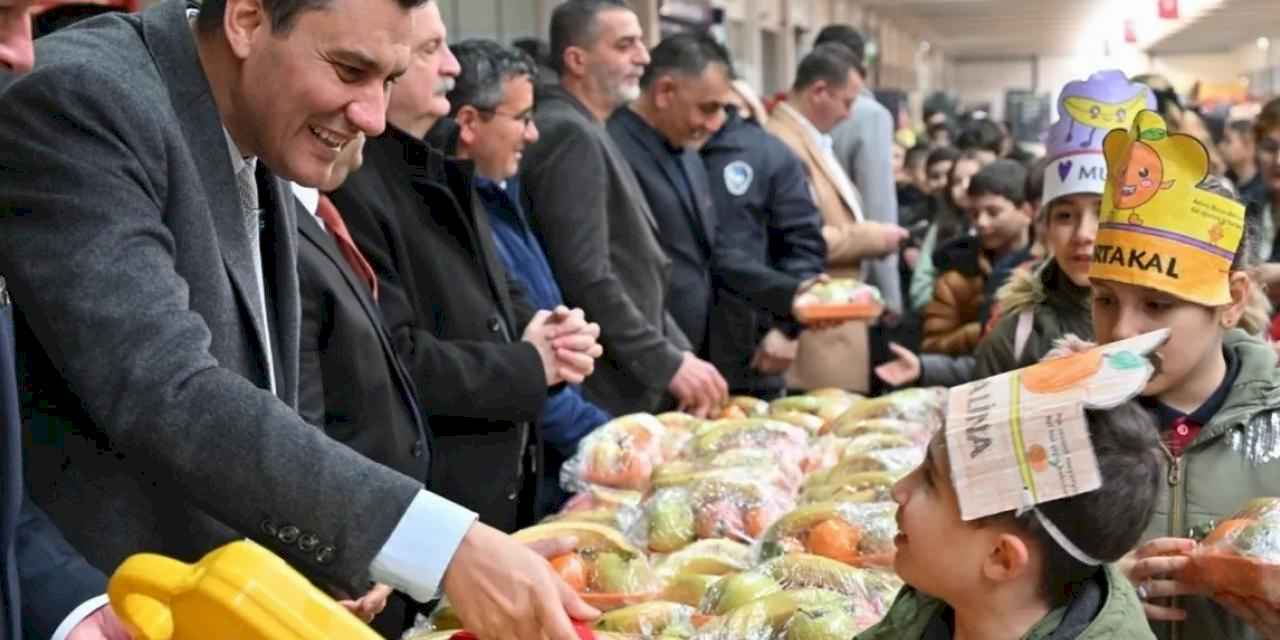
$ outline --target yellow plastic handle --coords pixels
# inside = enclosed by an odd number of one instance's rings
[[[127,559],[115,572],[108,584],[108,593],[112,607],[136,638],[144,640],[171,640],[175,634],[174,622],[170,604],[173,599],[188,590],[194,577],[199,573],[199,568],[165,557],[152,554],[138,554]]]

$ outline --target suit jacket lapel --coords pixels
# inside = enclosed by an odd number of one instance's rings
[[[194,37],[186,15],[185,4],[177,0],[169,0],[159,11],[142,13],[143,36],[168,89],[174,111],[182,116],[179,120],[204,186],[204,201],[192,205],[202,205],[210,211],[220,251],[238,301],[261,353],[261,362],[266,363],[266,332],[261,315],[254,312],[258,305],[255,293],[257,285],[252,253],[222,123],[195,47]]]
[[[685,171],[689,177],[689,184],[685,185],[685,179],[677,173],[679,169],[675,163],[684,162],[688,154],[673,155],[658,136],[639,116],[624,106],[623,111],[625,130],[646,152],[651,163],[656,165],[669,182],[671,188],[679,197],[686,216],[698,235],[710,246],[711,236],[702,209],[695,203],[698,197],[696,193],[690,193],[690,189],[697,189],[698,185],[694,183],[696,172]]]
[[[781,124],[792,129],[805,148],[810,164],[818,169],[822,175],[838,194],[847,208],[858,222],[864,220],[857,195],[843,169],[836,164],[833,157],[818,146],[803,123],[798,119],[804,117],[793,110],[795,109],[783,102],[775,113],[775,117],[781,116]]]
[[[295,201],[288,183],[264,172],[264,188],[260,189],[260,196],[268,221],[268,233],[262,236],[264,250],[264,285],[267,278],[274,279],[270,289],[273,293],[271,300],[277,318],[273,338],[280,357],[274,358],[277,370],[277,395],[291,406],[296,406],[299,377],[301,313],[301,306],[297,270],[297,213],[294,205]]]
[[[372,299],[367,283],[356,276],[337,246],[331,235],[321,228],[312,215],[301,205],[296,205],[297,217],[297,227],[303,242],[308,242],[319,250],[335,267],[373,324],[385,359],[394,371],[402,393],[406,395],[413,408],[411,413],[418,424],[419,431],[423,431],[418,409],[419,405],[411,378],[398,357],[387,334],[380,310]]]
[[[715,246],[718,223],[708,175],[699,155],[693,151],[688,151],[679,158],[685,164],[685,171],[688,176],[693,193],[697,221],[702,231],[709,250]]]

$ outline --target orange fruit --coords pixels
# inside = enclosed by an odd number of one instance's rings
[[[588,573],[588,568],[584,559],[578,553],[570,553],[553,558],[550,562],[557,573],[574,591],[581,592],[586,590],[588,583],[587,577]]]
[[[748,537],[755,539],[759,539],[773,522],[775,516],[769,510],[763,507],[757,507],[747,510],[744,521],[745,531]]]
[[[1039,394],[1051,394],[1063,391],[1097,373],[1103,365],[1103,353],[1099,350],[1093,350],[1043,362],[1023,370],[1021,374],[1022,384],[1027,390]]]
[[[862,535],[861,529],[839,518],[832,518],[819,523],[810,529],[806,538],[806,546],[810,554],[822,556],[851,565],[857,565],[859,559],[858,548]]]

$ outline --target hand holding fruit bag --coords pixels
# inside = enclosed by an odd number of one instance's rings
[[[559,575],[592,606],[605,611],[654,599],[660,591],[660,582],[647,557],[642,551],[629,543],[620,532],[604,526],[588,523],[558,522],[539,525],[513,533],[513,538],[519,542],[527,544],[543,539],[571,537],[576,539],[575,551],[550,559],[551,563]]]
[[[797,297],[795,304],[796,319],[805,324],[814,324],[855,320],[875,320],[883,313],[884,304],[879,290],[874,287],[853,279],[839,278],[817,283]]]
[[[1249,503],[1244,509],[1218,525],[1215,529],[1191,554],[1188,566],[1179,577],[1181,581],[1204,588],[1209,594],[1226,594],[1257,600],[1280,609],[1280,498],[1259,498]]]

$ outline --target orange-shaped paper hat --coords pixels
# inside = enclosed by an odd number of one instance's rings
[[[1166,123],[1155,111],[1140,112],[1130,130],[1117,129],[1108,134],[1103,143],[1108,172],[1090,277],[1146,287],[1167,293],[1182,299],[1211,307],[1231,302],[1228,276],[1244,232],[1245,205],[1200,188],[1209,168],[1208,152],[1195,137],[1169,132]]]

